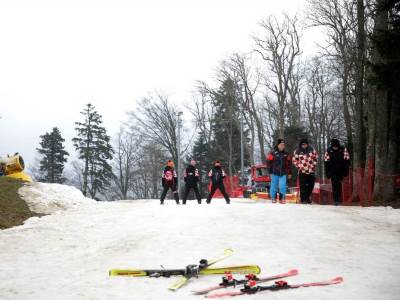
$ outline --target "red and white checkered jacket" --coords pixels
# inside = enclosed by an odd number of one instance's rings
[[[315,168],[317,164],[318,160],[318,154],[315,149],[311,148],[313,147],[309,147],[305,150],[301,148],[295,150],[294,153],[293,158],[293,162],[294,166],[298,169],[299,173],[307,174],[311,174],[315,172]]]

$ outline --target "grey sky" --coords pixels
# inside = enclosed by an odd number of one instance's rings
[[[74,122],[81,118],[79,113],[87,102],[92,102],[103,116],[105,124],[111,135],[115,134],[125,116],[125,112],[135,108],[135,102],[155,89],[165,91],[176,104],[189,100],[196,80],[212,81],[216,68],[221,60],[234,51],[248,51],[252,49],[251,34],[257,30],[257,22],[270,14],[301,11],[304,0],[260,0],[234,1],[230,0],[176,1],[158,0],[138,2],[126,1],[54,1],[35,1],[35,7],[28,1],[0,1],[0,116],[0,156],[18,151],[23,154],[28,164],[33,162],[40,135],[58,125],[67,143],[67,150],[73,152],[71,140],[74,134]],[[303,48],[308,52],[315,48],[313,37],[307,36]]]

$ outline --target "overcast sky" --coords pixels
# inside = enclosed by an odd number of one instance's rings
[[[189,100],[196,80],[212,81],[216,68],[221,60],[234,51],[245,52],[251,50],[253,43],[251,35],[257,31],[257,22],[271,14],[302,12],[305,0],[247,0],[243,1],[223,0],[182,1],[174,0],[130,1],[0,1],[0,132],[0,156],[18,151],[23,155],[28,165],[33,163],[40,136],[58,125],[66,141],[67,150],[73,153],[71,139],[74,135],[74,122],[80,119],[80,112],[86,103],[91,102],[103,116],[104,122],[111,136],[116,133],[128,110],[134,109],[136,101],[155,89],[165,91],[176,104]],[[315,38],[307,34],[302,46],[306,53],[315,49]]]

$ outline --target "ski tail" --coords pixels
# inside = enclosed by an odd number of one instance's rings
[[[294,288],[299,287],[303,287],[320,286],[324,286],[328,285],[339,284],[343,282],[343,278],[341,277],[337,277],[330,280],[318,282],[314,282],[302,284],[289,285]]]
[[[174,291],[178,290],[180,288],[186,284],[190,278],[185,276],[182,276],[181,278],[168,288],[169,290]]]
[[[205,298],[216,298],[229,297],[227,296],[232,297],[242,295],[246,294],[245,293],[241,291],[234,291],[232,292],[216,293],[209,295],[205,295]]]

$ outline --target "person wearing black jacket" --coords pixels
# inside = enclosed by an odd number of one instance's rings
[[[230,204],[230,201],[229,196],[226,191],[225,188],[223,181],[225,177],[225,173],[223,169],[221,168],[221,164],[218,160],[214,162],[214,167],[209,171],[208,176],[210,178],[211,184],[211,189],[207,198],[206,203],[210,204],[213,196],[217,189],[219,189],[223,195],[227,204]]]
[[[192,158],[190,165],[185,169],[184,174],[185,189],[183,199],[183,204],[186,204],[187,198],[190,191],[192,189],[194,190],[198,204],[201,204],[201,198],[198,187],[199,177],[199,172],[197,168],[195,167],[196,165],[196,161]]]
[[[350,157],[348,152],[346,148],[340,145],[339,139],[332,139],[330,147],[327,150],[324,157],[324,162],[326,174],[327,178],[332,180],[331,181],[334,201],[335,205],[339,205],[342,201],[342,181],[344,177],[348,176],[350,161]]]
[[[162,181],[163,191],[160,200],[162,206],[164,203],[165,198],[169,189],[171,189],[173,193],[176,204],[180,204],[179,201],[179,197],[177,189],[177,184],[178,180],[176,171],[174,169],[174,164],[172,160],[168,160],[167,165],[164,170],[162,176]]]

